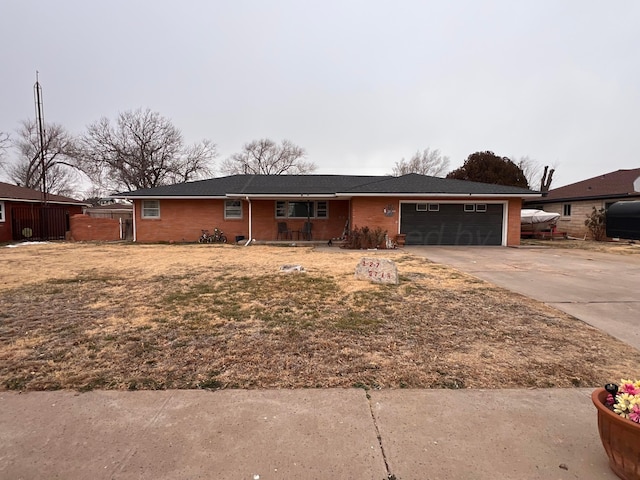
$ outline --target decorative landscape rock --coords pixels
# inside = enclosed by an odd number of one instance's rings
[[[305,270],[303,266],[299,265],[283,265],[280,267],[280,271],[284,273],[295,273],[304,272]]]
[[[355,275],[356,279],[368,280],[377,283],[381,283],[398,284],[398,276],[396,263],[388,259],[368,257],[363,257],[356,266]]]

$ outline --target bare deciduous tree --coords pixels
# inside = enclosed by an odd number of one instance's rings
[[[106,117],[88,126],[86,132],[81,138],[77,155],[79,166],[95,184],[106,190],[117,191],[122,189],[135,190],[188,181],[211,175],[213,159],[217,156],[215,144],[208,140],[189,146],[185,146],[182,134],[168,119],[148,109],[140,109],[119,114],[114,126]]]
[[[74,168],[73,157],[75,149],[73,136],[67,132],[65,128],[58,124],[53,123],[44,125],[43,143],[45,176],[43,174],[40,139],[38,125],[35,120],[27,120],[22,122],[12,143],[17,156],[6,168],[7,176],[17,185],[38,190],[42,190],[44,178],[47,192],[62,195],[71,196],[75,193],[78,174]]]
[[[540,192],[548,192],[555,169],[553,168],[549,169],[549,166],[543,166],[537,161],[525,155],[515,162],[523,172],[531,188],[538,188],[538,184]]]
[[[440,177],[444,177],[446,175],[450,162],[448,157],[442,155],[438,149],[434,150],[427,148],[421,152],[418,150],[408,162],[404,158],[400,161],[395,163],[392,174],[394,176],[399,176],[411,173]]]
[[[241,153],[236,153],[222,163],[221,172],[228,175],[239,174],[262,174],[269,175],[298,174],[306,174],[315,171],[316,167],[314,163],[302,160],[306,154],[304,149],[287,140],[283,140],[279,146],[272,139],[261,139],[245,144]]]
[[[544,166],[544,172],[542,176],[540,190],[542,192],[548,192],[550,188],[550,186],[552,182],[553,175],[555,171],[555,168],[551,168],[550,170],[548,166]]]

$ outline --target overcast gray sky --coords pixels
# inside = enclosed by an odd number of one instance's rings
[[[46,121],[60,123],[75,134],[103,116],[113,119],[122,111],[148,107],[171,119],[190,143],[207,137],[218,145],[220,160],[241,149],[244,142],[263,137],[288,139],[305,148],[321,174],[389,174],[395,162],[425,148],[438,149],[451,160],[451,168],[459,167],[472,152],[488,150],[515,159],[526,156],[557,168],[553,188],[619,169],[640,167],[640,2],[634,0],[607,2],[591,0],[480,1],[282,0],[260,1],[69,1],[0,0],[0,131],[14,132],[20,120],[34,117],[33,86],[37,69],[43,90]]]

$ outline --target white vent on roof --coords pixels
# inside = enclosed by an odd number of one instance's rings
[[[640,192],[640,177],[638,177],[633,183],[633,187],[635,192]]]

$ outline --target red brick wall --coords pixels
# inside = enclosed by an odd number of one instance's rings
[[[222,229],[230,242],[234,241],[236,236],[249,237],[248,217],[249,203],[243,200],[243,219],[224,220],[224,200],[164,200],[160,201],[160,219],[142,219],[140,215],[141,209],[141,201],[135,201],[136,241],[145,243],[162,242],[195,242],[200,237],[202,228],[212,232],[215,226]],[[388,232],[392,239],[399,231],[399,223],[400,199],[391,197],[356,197],[350,201],[346,200],[329,201],[329,217],[325,219],[312,218],[314,240],[327,240],[341,236],[346,221],[350,217],[350,227],[380,227]],[[275,200],[252,200],[252,237],[259,241],[271,241],[277,239],[277,221],[286,221],[289,229],[294,231],[301,230],[306,219],[279,219],[275,217]],[[520,241],[520,199],[510,199],[508,209],[507,245],[518,245]],[[383,211],[389,207],[394,210],[393,216],[386,216]],[[438,198],[438,202],[460,200],[453,198]],[[475,201],[491,200],[473,197]],[[412,199],[403,197],[403,201]],[[426,201],[423,198],[413,200]]]
[[[120,239],[120,228],[119,219],[103,218],[96,218],[81,214],[77,214],[70,217],[70,233],[72,241],[115,241]]]
[[[520,245],[521,231],[521,219],[522,199],[518,198],[511,198],[508,203],[507,246],[516,246]]]
[[[390,238],[394,239],[395,235],[399,233],[399,225],[400,201],[396,198],[364,197],[356,197],[351,200],[351,217],[352,223],[351,228],[361,228],[366,226],[370,228],[379,227],[387,231]],[[386,216],[384,210],[390,207],[394,210],[393,216]]]
[[[224,219],[224,200],[169,200],[161,199],[160,204],[160,219],[141,219],[141,201],[135,201],[135,219],[137,232],[136,241],[144,243],[163,242],[196,242],[200,236],[202,228],[212,232],[215,227],[220,228],[232,243],[237,235],[249,239],[249,203],[243,200],[243,219]],[[275,215],[275,200],[252,200],[252,237],[259,241],[271,241],[277,239],[277,222],[286,221],[289,229],[294,231],[301,230],[306,219],[278,219]],[[348,201],[329,201],[328,210],[329,217],[325,219],[319,218],[310,218],[313,225],[312,235],[314,240],[327,240],[341,235],[348,216]]]
[[[4,221],[0,223],[0,242],[8,242],[12,241],[12,226],[10,214],[10,202],[4,201],[3,207],[4,217]]]

